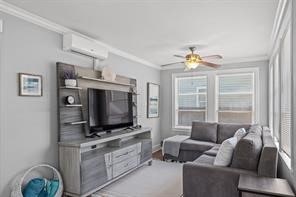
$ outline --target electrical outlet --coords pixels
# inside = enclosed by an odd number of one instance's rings
[[[4,32],[3,31],[3,21],[4,20],[0,19],[0,33]]]

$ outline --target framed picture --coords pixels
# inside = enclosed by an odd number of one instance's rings
[[[42,76],[40,75],[36,75],[23,73],[19,73],[19,96],[42,96],[43,92],[42,83]]]
[[[147,83],[147,103],[147,118],[154,118],[159,117],[159,85],[152,83]]]

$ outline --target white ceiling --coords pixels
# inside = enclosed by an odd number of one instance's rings
[[[186,54],[184,47],[190,45],[198,45],[200,54],[203,55],[220,54],[227,60],[253,58],[267,56],[269,43],[278,0],[5,0],[8,2],[33,13],[59,24],[89,36],[158,65],[179,61],[173,54]]]

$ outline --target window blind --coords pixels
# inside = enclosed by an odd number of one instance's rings
[[[217,111],[218,121],[226,123],[252,123],[254,119],[254,73],[245,73],[243,74],[237,74],[219,75],[217,76],[218,80],[217,107],[218,107]]]
[[[187,77],[182,77],[176,78],[175,85],[175,127],[189,127],[192,125],[192,121],[196,120],[201,121],[206,121],[207,95],[207,76],[189,76]]]
[[[291,112],[292,105],[291,101],[292,95],[292,90],[291,57],[291,48],[290,29],[286,34],[282,44],[280,63],[281,62],[280,72],[281,78],[281,86],[280,119],[280,146],[283,151],[289,156],[291,156],[291,116],[292,110]]]

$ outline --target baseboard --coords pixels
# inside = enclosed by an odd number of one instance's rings
[[[159,151],[161,149],[161,145],[159,143],[158,145],[154,145],[152,149],[152,151],[153,153]]]

